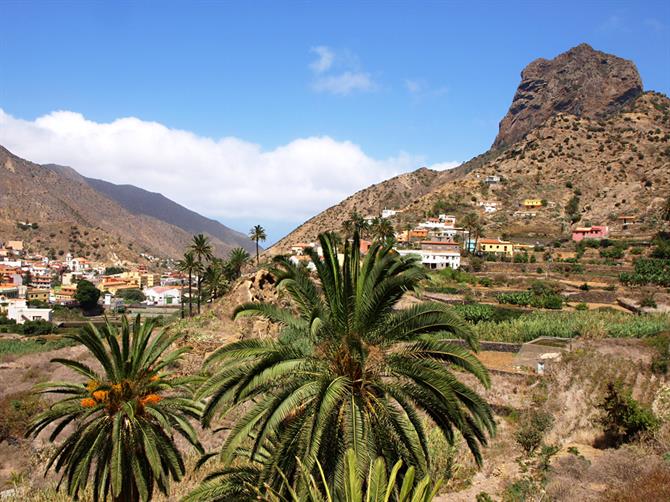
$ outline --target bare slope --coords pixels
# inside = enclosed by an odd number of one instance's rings
[[[17,157],[4,148],[0,147],[0,235],[7,239],[16,238],[25,240],[34,251],[48,252],[57,256],[69,251],[95,259],[108,260],[137,260],[141,252],[163,257],[178,257],[191,238],[191,233],[153,217],[131,213],[116,202],[76,178],[72,173],[64,174]],[[17,222],[37,223],[38,229],[23,230],[17,227]],[[220,253],[225,252],[229,246],[224,246],[217,238],[212,240]]]

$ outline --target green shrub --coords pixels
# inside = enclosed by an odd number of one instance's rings
[[[478,279],[479,286],[480,285],[484,287],[491,287],[493,284],[493,280],[487,277],[482,277]]]
[[[670,259],[646,258],[638,258],[634,264],[634,272],[627,272],[619,274],[621,282],[627,285],[639,285],[654,284],[666,287],[670,287]]]
[[[50,322],[43,320],[33,320],[31,321],[26,321],[22,324],[16,326],[17,333],[23,334],[27,336],[33,336],[49,334],[55,332],[55,325]]]
[[[554,420],[550,414],[542,411],[533,410],[525,414],[521,419],[519,428],[514,436],[515,440],[522,448],[527,455],[530,455],[541,445],[545,435],[553,426]]]
[[[605,437],[609,444],[616,446],[632,441],[643,432],[655,429],[659,423],[652,411],[642,405],[632,397],[631,389],[624,388],[622,381],[608,383],[606,395],[603,401],[598,407],[603,414],[599,421],[604,429]]]
[[[589,287],[588,283],[584,283],[579,286],[580,291],[581,290],[586,291],[590,290],[590,285]]]
[[[585,311],[589,310],[587,304],[582,302],[583,303],[578,303],[575,307],[576,310],[581,311]]]

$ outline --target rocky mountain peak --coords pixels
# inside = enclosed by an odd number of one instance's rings
[[[530,63],[521,73],[521,81],[508,112],[499,124],[499,132],[493,144],[493,149],[511,145],[522,139],[528,132],[543,124],[548,118],[562,112],[588,118],[603,118],[620,110],[622,106],[643,93],[642,81],[634,63],[630,61],[594,49],[584,42],[551,60],[540,58]]]

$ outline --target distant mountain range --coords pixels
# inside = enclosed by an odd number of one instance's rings
[[[157,193],[153,193],[131,185],[117,185],[101,180],[84,177],[72,168],[53,164],[39,165],[20,158],[0,146],[0,237],[7,239],[20,238],[36,251],[47,252],[56,256],[71,252],[95,259],[137,261],[142,253],[160,257],[179,257],[195,233],[203,233],[209,236],[217,254],[224,257],[233,247],[242,247],[250,252],[254,250],[254,243],[245,235],[184,207]],[[37,229],[27,229],[18,222],[36,223]]]
[[[454,169],[440,172],[423,168],[382,182],[360,191],[310,219],[269,249],[271,253],[285,252],[296,242],[312,242],[319,233],[328,230],[341,231],[342,224],[354,209],[365,216],[378,215],[384,207],[403,210],[394,220],[397,230],[411,226],[437,211],[454,213],[458,218],[474,210],[481,215],[487,236],[502,236],[544,242],[567,237],[573,225],[606,224],[621,231],[619,216],[635,216],[637,223],[627,230],[628,234],[650,234],[659,229],[661,208],[670,194],[670,101],[666,95],[645,91],[634,63],[596,50],[584,43],[550,60],[536,59],[522,71],[521,81],[491,149]],[[526,197],[546,200],[548,206],[535,211],[525,211],[520,204]],[[486,201],[498,203],[498,211],[486,215],[479,204]],[[577,214],[568,214],[567,205],[572,198],[578,199]],[[486,184],[486,176],[501,177],[501,183]]]

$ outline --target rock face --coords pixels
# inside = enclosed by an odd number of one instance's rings
[[[592,119],[603,118],[617,112],[627,103],[639,96],[643,91],[641,79],[634,63],[616,56],[597,51],[586,44],[581,44],[551,60],[540,58],[530,63],[521,73],[522,80],[516,92],[509,110],[499,125],[499,132],[493,144],[493,148],[505,147],[513,144],[525,137],[527,133],[541,125],[550,117],[560,113],[565,113]]]

